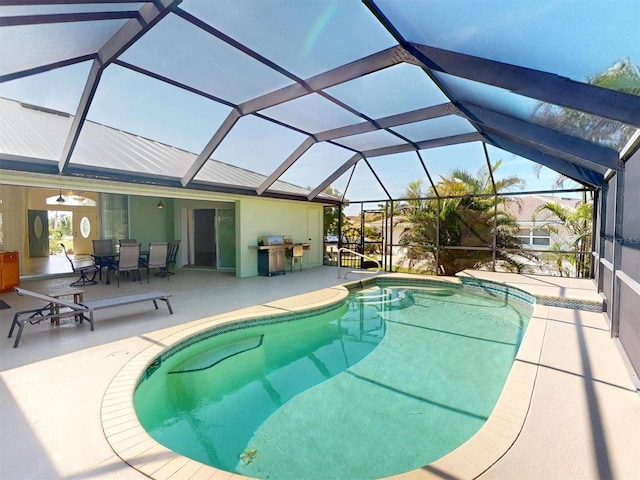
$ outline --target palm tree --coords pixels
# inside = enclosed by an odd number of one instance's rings
[[[574,253],[567,255],[557,254],[558,267],[560,275],[563,276],[562,260],[565,256],[569,258],[570,263],[575,266],[577,278],[587,278],[590,274],[590,257],[588,253],[591,247],[591,242],[593,211],[593,203],[581,203],[574,211],[555,202],[548,202],[535,209],[533,220],[535,222],[538,215],[544,211],[552,214],[552,220],[548,220],[540,227],[557,235],[561,241],[555,242],[550,249],[555,251],[562,250],[564,245],[571,245]]]
[[[339,224],[341,223],[344,225],[346,218],[344,212],[338,207],[325,207],[324,212],[324,236],[330,235],[339,235]],[[328,187],[322,192],[338,198],[342,198],[342,194],[339,190]]]
[[[608,69],[604,72],[593,76],[587,79],[587,83],[635,95],[640,95],[640,67],[632,65],[630,59],[627,58],[616,62]]]
[[[571,135],[606,145],[620,148],[626,144],[634,133],[636,128],[565,108],[541,102],[535,108],[532,114],[534,122],[557,129]],[[640,95],[640,67],[633,65],[629,59],[625,59],[615,62],[608,70],[587,78],[586,83],[634,95]],[[563,189],[569,178],[559,173],[554,178],[552,189]],[[543,165],[534,164],[534,171],[538,177]],[[582,202],[587,202],[585,197]]]
[[[495,192],[488,167],[483,167],[474,175],[463,169],[456,169],[436,183],[437,197],[433,188],[429,189],[426,196],[433,199],[424,199],[421,181],[411,182],[404,193],[408,199],[403,204],[404,212],[411,227],[403,236],[401,244],[409,246],[409,254],[414,258],[425,258],[433,252],[437,244],[441,246],[438,252],[439,262],[438,269],[446,275],[452,275],[467,268],[478,268],[493,261],[493,254],[491,250],[474,249],[474,247],[493,247],[495,212],[496,259],[502,262],[508,269],[520,271],[523,267],[514,257],[500,249],[520,249],[520,243],[516,236],[518,228],[515,218],[502,209],[496,209],[496,202],[500,204],[506,201],[504,197],[495,197],[494,193],[504,192],[520,187],[525,183],[517,176],[506,177],[495,181]],[[499,168],[503,161],[499,160],[491,166],[493,173]],[[470,249],[449,249],[441,247],[468,247]]]
[[[564,133],[619,150],[627,143],[636,130],[634,127],[593,115],[568,108],[542,102],[537,105],[532,114],[532,118],[534,122]],[[615,62],[609,69],[586,79],[587,83],[594,85],[635,95],[640,95],[640,68],[631,64],[629,58]]]
[[[423,191],[423,180],[416,180],[409,183],[405,190],[406,200],[397,204],[399,215],[395,221],[403,222],[409,225],[398,242],[407,247],[407,253],[411,261],[421,261],[431,259],[434,252],[435,242],[437,235],[437,206],[434,200],[425,199],[425,197],[434,195],[433,188]]]

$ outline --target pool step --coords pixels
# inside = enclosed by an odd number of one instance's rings
[[[379,288],[375,287],[358,293],[355,298],[356,302],[362,305],[384,308],[388,309],[389,307],[404,308],[414,303],[412,292],[409,290],[393,288]]]

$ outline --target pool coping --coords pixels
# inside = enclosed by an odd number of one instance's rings
[[[148,347],[127,362],[110,383],[104,394],[101,407],[101,419],[104,436],[115,454],[126,463],[151,479],[205,479],[246,480],[251,477],[218,469],[180,455],[158,443],[146,431],[139,422],[133,406],[134,391],[144,373],[154,360],[171,347],[190,338],[194,338],[208,330],[267,316],[271,317],[303,311],[321,310],[344,301],[351,289],[373,283],[380,279],[394,281],[433,281],[460,284],[461,279],[399,274],[387,274],[365,280],[348,282],[344,284],[224,314],[208,317],[169,328]],[[434,462],[414,470],[386,478],[407,480],[441,478],[476,478],[487,470],[505,454],[518,437],[528,412],[536,379],[548,315],[548,306],[535,303],[531,319],[502,392],[489,418],[476,434],[458,448]],[[486,280],[485,282],[497,285],[507,284]],[[525,288],[516,288],[531,295]]]

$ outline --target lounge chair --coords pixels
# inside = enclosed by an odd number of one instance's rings
[[[146,292],[87,301],[80,303],[74,303],[17,287],[15,289],[18,295],[27,295],[47,303],[42,307],[18,312],[15,313],[8,337],[11,338],[15,327],[19,326],[13,348],[17,348],[26,323],[35,324],[48,319],[57,318],[75,317],[82,323],[84,319],[90,322],[91,331],[95,330],[93,313],[97,310],[121,306],[148,301],[152,301],[156,310],[158,307],[157,300],[165,301],[170,314],[174,314],[169,300],[170,294],[158,291]]]
[[[72,268],[73,272],[79,274],[80,278],[69,285],[71,286],[78,286],[93,285],[97,283],[95,277],[99,269],[92,257],[70,258],[64,244],[61,244],[64,254],[70,263]],[[91,274],[91,278],[87,277]]]

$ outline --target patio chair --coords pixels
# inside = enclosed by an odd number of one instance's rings
[[[117,263],[111,267],[117,280],[118,288],[119,286],[119,279],[122,272],[133,272],[133,280],[135,280],[135,274],[137,273],[139,281],[141,284],[140,261],[140,247],[139,243],[134,245],[121,245]]]
[[[115,264],[113,240],[109,239],[102,240],[93,240],[93,255],[95,262],[99,269],[99,277],[102,281],[102,271],[105,267],[107,270],[107,276],[109,270],[113,268]]]
[[[176,262],[177,254],[179,248],[180,240],[171,240],[168,245],[167,262],[166,268],[162,271],[157,273],[156,275],[161,276],[166,276],[173,275],[175,274],[168,269],[172,263],[175,267]]]
[[[166,273],[168,252],[168,242],[163,243],[149,243],[149,254],[148,259],[143,263],[147,270],[147,279],[149,284],[149,277],[150,269],[155,268],[159,268],[158,276],[166,276],[169,281],[169,275],[163,274]]]
[[[138,244],[137,240],[135,239],[121,239],[120,238],[119,243],[120,246],[125,245],[134,245]]]
[[[72,268],[73,272],[79,274],[80,278],[69,285],[71,286],[78,286],[93,285],[97,283],[95,277],[99,269],[92,257],[80,257],[72,259],[68,254],[64,244],[60,243],[61,247]],[[91,278],[87,277],[91,274]]]

